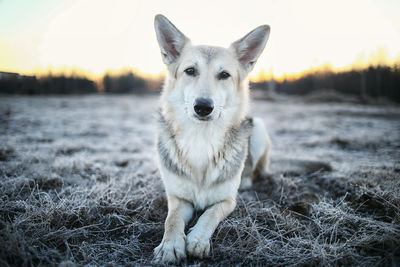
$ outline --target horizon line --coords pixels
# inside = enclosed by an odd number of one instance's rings
[[[126,73],[132,73],[142,78],[149,80],[155,80],[164,79],[167,70],[164,70],[157,73],[149,73],[143,72],[135,68],[127,66],[124,66],[118,69],[105,69],[101,74],[96,74],[92,72],[76,66],[65,66],[55,67],[49,66],[47,67],[35,67],[29,70],[21,70],[2,68],[1,67],[0,72],[14,73],[16,74],[28,76],[43,77],[55,76],[76,77],[84,78],[99,82],[107,75],[116,76]],[[343,67],[334,67],[329,63],[325,63],[297,72],[289,72],[278,75],[275,74],[272,68],[269,70],[262,69],[257,73],[249,73],[249,82],[258,82],[269,81],[273,79],[276,81],[291,80],[296,80],[308,75],[315,73],[337,73],[349,71],[358,71],[366,69],[370,67],[400,67],[400,57],[390,62],[389,61],[379,62],[367,62],[363,63],[355,62]]]

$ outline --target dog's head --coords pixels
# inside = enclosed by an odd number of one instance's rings
[[[176,115],[185,114],[182,119],[188,119],[201,123],[219,120],[230,121],[234,119],[242,119],[247,109],[248,88],[247,75],[252,69],[257,59],[263,50],[268,39],[270,29],[268,25],[259,26],[242,38],[231,44],[229,48],[209,46],[194,46],[188,38],[182,33],[165,17],[158,14],[155,18],[155,28],[163,60],[168,67],[168,77],[164,86],[165,108]]]

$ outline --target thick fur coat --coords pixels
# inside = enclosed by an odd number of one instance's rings
[[[247,119],[249,93],[247,76],[267,42],[270,28],[265,25],[257,28],[227,48],[208,46],[196,46],[167,19],[161,15],[155,17],[155,28],[163,59],[168,68],[168,73],[161,96],[161,111],[159,115],[157,148],[159,159],[159,165],[168,200],[168,215],[165,222],[165,232],[162,242],[155,250],[155,261],[161,263],[176,263],[185,258],[187,254],[200,258],[208,255],[210,250],[209,240],[220,221],[232,212],[236,204],[236,197],[239,186],[249,187],[255,173],[263,171],[268,161],[269,140],[262,119]],[[205,211],[186,237],[185,226],[192,217],[194,210]]]

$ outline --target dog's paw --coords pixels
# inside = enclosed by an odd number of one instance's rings
[[[201,238],[201,237],[195,234],[195,232],[190,232],[187,237],[187,240],[186,249],[189,255],[201,258],[208,256],[210,251],[210,243],[208,239]]]
[[[163,239],[159,246],[157,246],[154,250],[154,262],[163,264],[166,263],[178,263],[186,258],[185,247],[185,235],[176,235],[175,237],[168,239],[165,240]]]

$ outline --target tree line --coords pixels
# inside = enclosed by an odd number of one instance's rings
[[[296,79],[284,79],[281,81],[271,80],[259,82],[253,82],[250,86],[263,90],[267,92],[272,90],[276,93],[280,93],[294,95],[304,95],[308,93],[322,89],[330,89],[345,94],[358,96],[363,99],[372,98],[379,98],[383,97],[396,102],[400,102],[400,65],[392,66],[371,66],[365,69],[336,72],[330,70],[310,72]],[[131,93],[142,94],[156,92],[161,89],[162,79],[152,79],[143,77],[130,71],[117,74],[112,74],[108,73],[104,74],[102,79],[96,82],[84,77],[70,77],[63,75],[49,75],[38,78],[34,76],[25,76],[14,73],[10,73],[0,72],[0,93],[13,94],[81,94],[101,92],[108,93]]]
[[[265,90],[273,90],[277,93],[281,93],[293,95],[304,95],[311,92],[323,89],[328,89],[336,91],[340,93],[357,96],[362,99],[375,98],[381,98],[383,97],[396,102],[400,102],[400,65],[393,66],[371,66],[367,68],[359,70],[353,70],[337,72],[329,71],[316,71],[305,75],[297,79],[291,80],[285,79],[281,82],[273,80],[265,81],[251,84],[253,87]]]
[[[38,78],[35,76],[30,76],[20,75],[16,73],[10,73],[0,72],[0,93],[7,94],[28,94],[32,95],[39,94],[78,94],[97,93],[97,86],[95,82],[89,79],[82,77],[69,77],[61,75],[54,76],[50,75],[44,77]]]
[[[138,94],[149,93],[153,87],[151,81],[148,81],[144,78],[131,72],[127,72],[115,75],[105,74],[102,80],[97,82],[85,77],[77,77],[62,75],[51,75],[51,74],[38,78],[35,76],[27,76],[16,73],[0,72],[0,94],[28,94],[32,95],[39,94],[85,94],[101,92],[110,93],[136,93]]]
[[[124,73],[115,75],[107,74],[104,75],[102,83],[104,92],[111,93],[129,93],[144,94],[150,91],[145,78],[138,76],[131,72]]]

